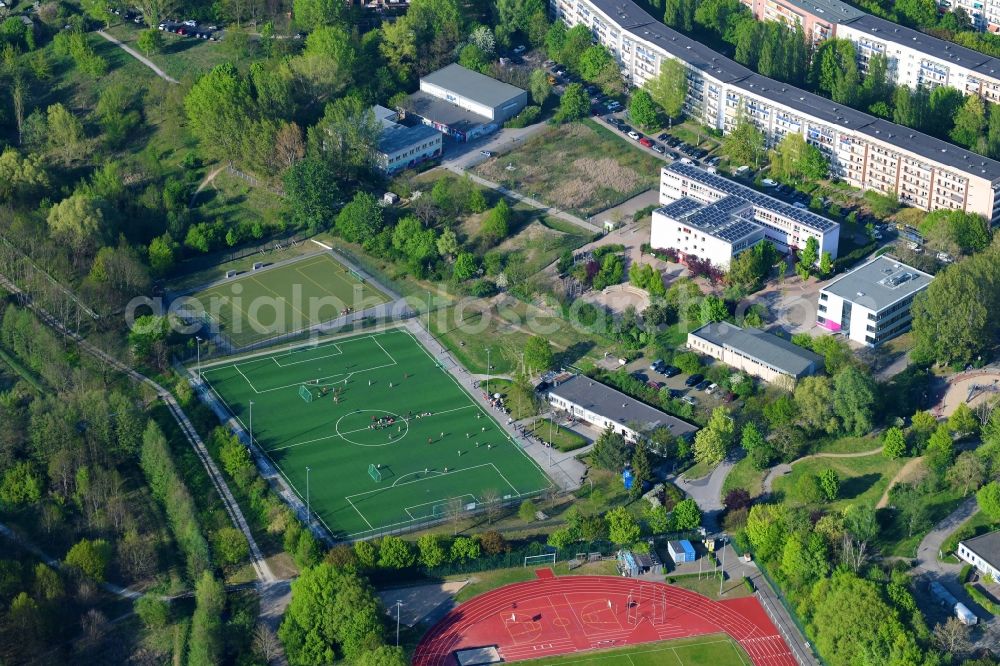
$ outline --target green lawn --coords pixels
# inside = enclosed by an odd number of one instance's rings
[[[657,185],[662,160],[647,153],[628,139],[589,120],[552,127],[536,135],[522,145],[485,161],[475,169],[477,174],[507,187],[583,217],[588,217],[618,204]]]
[[[754,468],[749,457],[744,457],[735,465],[726,478],[723,485],[723,494],[734,488],[742,488],[747,490],[753,498],[762,494],[762,484],[766,471],[758,470]]]
[[[867,504],[872,507],[877,503],[888,484],[905,462],[905,460],[888,460],[879,453],[870,456],[849,458],[810,458],[794,464],[791,473],[775,479],[773,485],[774,490],[794,499],[796,481],[806,473],[819,474],[828,469],[834,469],[840,477],[840,490],[838,498],[825,506],[832,511],[841,510],[849,504]]]
[[[301,499],[309,498],[313,511],[335,536],[355,536],[390,526],[403,527],[491,499],[513,501],[551,487],[544,473],[470,397],[405,328],[376,334],[351,337],[205,366],[204,376],[239,421],[249,427],[251,400],[254,406],[253,435]],[[371,473],[370,465],[382,466]]]
[[[534,580],[536,567],[513,567],[485,571],[472,574],[459,574],[447,577],[447,580],[470,580],[455,596],[455,602],[461,603],[481,594],[510,584]],[[567,562],[558,562],[551,566],[545,565],[557,575],[617,575],[617,564],[614,560],[587,563],[570,571]]]
[[[347,308],[358,312],[388,302],[387,296],[367,283],[361,281],[328,253],[318,253],[297,261],[261,271],[248,273],[194,294],[195,309],[209,314],[211,319],[218,323],[220,331],[238,347],[280,334],[302,330],[320,322],[336,319]]]
[[[551,421],[550,419],[545,418],[536,420],[528,430],[535,436],[547,442],[551,442],[559,451],[569,452],[586,446],[589,442],[583,437],[577,433]]]
[[[164,44],[162,51],[149,54],[148,58],[170,76],[181,81],[187,78],[195,79],[215,66],[233,60],[232,56],[227,50],[224,43],[181,36],[166,32],[161,32]],[[128,23],[113,26],[105,31],[142,54],[136,42],[144,26]]]
[[[548,666],[692,666],[745,666],[751,663],[750,658],[736,642],[725,634],[714,634],[654,643],[647,643],[624,648],[590,651],[521,662],[525,665]]]

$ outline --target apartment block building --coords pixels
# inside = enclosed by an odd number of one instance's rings
[[[727,322],[718,322],[708,324],[688,333],[687,344],[688,349],[708,355],[732,367],[771,383],[790,388],[801,378],[819,372],[825,366],[823,357],[776,335],[757,329],[745,329]]]
[[[687,113],[708,126],[729,133],[743,116],[762,129],[770,145],[776,145],[787,133],[798,133],[821,150],[830,162],[832,174],[853,186],[896,196],[904,203],[926,210],[953,209],[980,214],[991,220],[1000,220],[1000,163],[937,139],[843,106],[819,96],[757,74],[661,23],[629,0],[550,0],[553,13],[570,27],[581,23],[590,27],[596,39],[614,55],[633,85],[640,86],[658,74],[663,59],[680,59],[688,69]]]
[[[1000,1],[996,0],[951,0],[950,10],[954,11],[960,8],[964,10],[971,20],[974,28],[980,31],[987,31],[995,33],[1000,32]]]
[[[886,255],[882,255],[831,282],[820,290],[816,324],[832,332],[842,332],[853,341],[874,347],[909,330],[912,322],[911,307],[914,297],[929,286],[934,277]]]
[[[684,257],[697,257],[727,271],[733,257],[766,239],[772,242],[782,253],[804,247],[810,236],[816,238],[821,252],[829,252],[833,259],[837,256],[840,228],[839,224],[809,211],[795,207],[736,182],[693,165],[678,162],[661,169],[660,190],[660,208],[653,212],[650,243],[654,249],[675,249]]]
[[[865,15],[862,11],[837,0],[741,0],[751,11],[758,20],[780,21],[791,27],[800,25],[814,45],[826,39],[841,36],[837,34],[839,24]]]

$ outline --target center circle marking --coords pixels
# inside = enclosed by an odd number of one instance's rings
[[[349,443],[359,446],[368,447],[381,447],[396,443],[408,434],[409,427],[408,422],[399,415],[389,411],[372,409],[360,409],[344,415],[339,418],[335,425],[336,434]],[[341,431],[340,425],[343,420],[358,413],[372,413],[395,418],[395,423],[388,428],[393,428],[398,424],[405,426],[403,431],[390,441],[379,443],[368,443],[360,442],[350,438]],[[354,434],[367,431],[369,428],[359,428],[361,429],[351,431],[347,434]],[[382,431],[376,430],[372,432],[380,432]],[[391,431],[394,435],[396,431]]]

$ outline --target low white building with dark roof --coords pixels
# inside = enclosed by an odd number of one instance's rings
[[[995,531],[977,537],[959,542],[957,553],[958,557],[972,565],[984,576],[990,576],[995,580],[1000,581],[1000,531]]]
[[[696,426],[652,407],[613,388],[584,375],[573,375],[569,379],[553,385],[548,391],[547,396],[551,405],[557,409],[563,410],[598,429],[612,428],[627,440],[634,442],[653,430],[663,427],[668,429],[674,436],[690,437],[698,430]]]
[[[931,275],[902,263],[890,256],[882,255],[834,280],[820,290],[816,324],[832,332],[842,332],[853,341],[870,346],[874,346],[908,331],[912,323],[911,306],[915,295],[928,287],[933,279]]]
[[[442,152],[442,135],[432,128],[425,125],[407,126],[400,123],[396,111],[377,105],[373,109],[376,119],[382,124],[382,131],[378,139],[377,152],[377,162],[380,170],[386,174],[392,174],[407,168],[413,167],[427,160],[439,157]]]
[[[787,384],[789,388],[799,379],[819,372],[824,366],[823,357],[782,338],[758,329],[745,329],[727,322],[717,322],[705,325],[688,334],[687,347],[692,350],[712,357],[732,367],[771,383]]]
[[[420,117],[425,124],[460,141],[468,141],[498,130],[503,123],[521,111],[527,104],[527,92],[521,89],[456,64],[452,64],[420,78],[420,89],[407,97],[403,104],[408,113]]]

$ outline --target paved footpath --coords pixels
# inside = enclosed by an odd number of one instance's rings
[[[98,30],[97,34],[108,41],[118,46],[127,53],[134,58],[153,71],[157,76],[171,84],[178,84],[178,81],[167,74],[150,60],[139,53],[116,38],[102,30]]]

